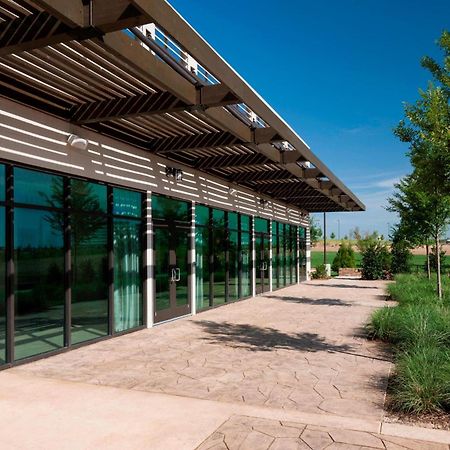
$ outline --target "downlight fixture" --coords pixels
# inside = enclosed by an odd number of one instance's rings
[[[88,140],[80,137],[74,134],[70,134],[67,138],[67,142],[71,147],[76,148],[82,150],[86,150],[88,146]]]
[[[183,179],[183,170],[177,168],[166,166],[165,171],[166,177],[175,179],[175,181],[182,181]]]

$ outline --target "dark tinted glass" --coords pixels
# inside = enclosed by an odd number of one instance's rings
[[[106,186],[82,180],[72,179],[71,182],[71,200],[72,210],[81,211],[88,213],[93,213],[98,214],[107,212],[107,191]]]
[[[241,261],[241,293],[242,297],[247,297],[252,295],[251,286],[251,245],[250,234],[244,231],[241,235],[241,253],[240,257]]]
[[[5,166],[0,164],[0,201],[5,201]]]
[[[0,206],[0,365],[6,362],[6,303],[5,280],[6,261],[5,260],[5,208]]]
[[[141,218],[142,214],[142,194],[138,192],[117,188],[113,188],[113,214],[118,215],[128,216],[132,217]]]
[[[238,230],[238,215],[237,213],[229,212],[228,215],[228,228],[232,230]]]
[[[216,227],[221,227],[225,226],[225,212],[221,210],[215,209],[213,209],[212,212],[212,225]]]
[[[255,232],[261,232],[266,233],[268,232],[269,224],[268,220],[260,218],[255,218]]]
[[[15,280],[15,359],[17,360],[58,349],[62,347],[64,343],[63,335],[64,313],[64,263],[63,230],[60,224],[58,213],[30,209],[16,208],[14,224],[14,251],[16,275]]]
[[[168,197],[153,195],[152,198],[152,215],[153,219],[173,220],[181,222],[186,222],[190,225],[191,221],[189,215],[189,204],[183,201],[179,201]]]
[[[138,327],[143,324],[142,281],[141,244],[141,222],[136,220],[116,219],[115,217],[113,225],[114,259],[114,317],[115,331],[123,331]]]
[[[59,176],[53,175],[31,170],[19,168],[14,168],[14,202],[38,206],[44,206],[58,208],[63,207],[63,178]]]
[[[249,231],[250,229],[250,217],[245,215],[241,215],[241,230],[244,231]]]
[[[209,214],[210,208],[207,207],[202,205],[196,205],[195,208],[196,224],[199,225],[205,225],[205,226],[209,224]]]
[[[71,217],[72,233],[72,344],[91,340],[106,335],[108,331],[108,272],[107,249],[107,233],[106,218],[102,216],[79,213],[73,213]]]
[[[229,234],[229,264],[228,262],[229,270],[228,295],[228,300],[231,301],[237,300],[239,297],[239,284],[238,261],[239,257],[238,248],[238,232],[234,231],[230,231]]]
[[[209,307],[210,287],[209,282],[210,282],[209,259],[209,234],[210,232],[208,227],[198,226],[196,228],[196,299],[197,309],[200,310]]]

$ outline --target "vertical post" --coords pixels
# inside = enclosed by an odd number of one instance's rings
[[[144,269],[143,273],[144,277],[144,288],[143,292],[144,296],[144,301],[145,323],[148,328],[152,328],[154,321],[154,295],[155,291],[154,276],[154,239],[152,217],[151,192],[147,190],[144,203],[144,215],[145,219],[144,228],[144,248],[143,263]]]
[[[190,270],[188,284],[190,292],[191,302],[191,312],[194,316],[197,313],[196,308],[196,252],[195,243],[196,227],[195,202],[191,202],[191,219],[190,238],[189,261],[188,259]]]
[[[296,245],[296,266],[297,280],[297,284],[300,284],[300,276],[301,278],[300,269],[300,239],[299,235],[300,231],[300,226],[297,226],[296,229],[296,241],[295,239]]]
[[[324,231],[323,235],[324,239],[323,248],[323,263],[324,265],[327,264],[327,252],[326,247],[327,241],[327,237],[326,218],[326,214],[324,211],[323,220],[323,227]]]
[[[113,190],[111,186],[107,186],[107,237],[108,259],[108,323],[109,335],[113,335],[115,330],[114,311],[114,250],[113,223],[113,219],[112,215],[113,211]]]
[[[308,281],[310,280],[311,268],[311,242],[310,231],[310,227],[309,222],[306,226],[306,280]]]
[[[6,243],[5,247],[6,253],[6,313],[7,325],[6,348],[6,361],[9,363],[13,363],[15,358],[14,353],[15,318],[14,278],[14,228],[13,199],[13,168],[7,164],[6,169]]]
[[[251,238],[252,270],[252,297],[256,297],[256,266],[255,268],[256,260],[255,238],[254,226],[255,220],[254,216],[252,216],[251,221],[250,232],[251,230]]]
[[[272,245],[272,231],[273,221],[271,218],[269,221],[269,264],[270,262],[269,269],[269,291],[272,292],[273,290],[272,278],[273,268],[273,263],[272,258],[273,260]]]

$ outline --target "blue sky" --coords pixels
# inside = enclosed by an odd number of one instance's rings
[[[211,0],[205,3],[197,0],[168,0],[223,57],[277,110],[339,178],[357,194],[367,206],[366,213],[336,213],[327,215],[328,229],[337,233],[339,219],[341,237],[357,225],[363,231],[377,230],[386,235],[388,226],[396,222],[395,216],[385,211],[386,199],[392,192],[393,184],[411,169],[405,153],[408,148],[393,137],[392,130],[403,116],[403,102],[414,102],[418,95],[418,87],[426,87],[430,76],[419,64],[423,54],[442,59],[435,42],[443,30],[450,27],[450,3],[446,0],[343,0],[339,1],[251,0]]]

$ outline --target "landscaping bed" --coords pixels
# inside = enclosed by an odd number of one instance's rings
[[[420,275],[398,275],[393,283],[388,286],[388,292],[393,300],[397,301],[398,305],[394,307],[386,307],[376,311],[372,316],[368,327],[371,337],[392,344],[395,357],[395,367],[389,385],[387,400],[387,407],[391,415],[391,421],[418,422],[426,423],[437,428],[450,428],[450,281],[444,278],[444,298],[440,301],[435,292],[435,282]]]

